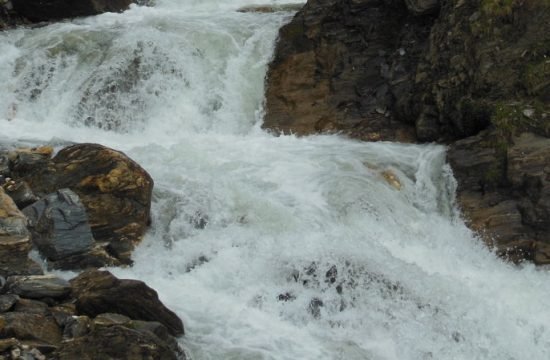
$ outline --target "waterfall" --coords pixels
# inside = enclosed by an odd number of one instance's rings
[[[71,142],[98,142],[123,151],[143,166],[155,179],[152,228],[134,254],[134,267],[109,269],[118,276],[143,280],[158,291],[162,301],[183,319],[187,334],[180,340],[193,360],[320,359],[334,360],[549,359],[550,350],[550,279],[547,271],[528,264],[518,267],[502,262],[465,226],[454,203],[455,182],[445,159],[444,146],[359,142],[335,135],[276,137],[260,129],[265,73],[279,28],[293,16],[291,12],[237,13],[239,7],[256,3],[281,4],[289,1],[158,0],[154,7],[133,6],[123,14],[105,14],[32,29],[17,29],[0,33],[0,141],[23,144],[50,143],[57,148]]]

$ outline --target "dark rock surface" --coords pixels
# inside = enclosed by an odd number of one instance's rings
[[[11,0],[13,6],[13,10],[18,14],[32,21],[46,21],[94,15],[106,12],[117,12],[126,10],[133,0]]]
[[[165,325],[172,335],[177,336],[184,334],[183,323],[175,314],[161,303],[156,292],[141,281],[135,280],[119,280],[107,271],[89,270],[71,280],[72,290],[72,295],[76,300],[76,308],[79,313],[94,316],[104,313],[113,312],[127,316],[134,320],[157,321]]]
[[[25,208],[23,212],[27,217],[32,236],[32,240],[41,253],[49,259],[55,261],[69,256],[86,252],[92,248],[94,241],[88,221],[87,213],[77,194],[69,189],[62,189],[48,195],[31,205]]]

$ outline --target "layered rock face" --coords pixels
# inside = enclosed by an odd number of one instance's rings
[[[266,113],[264,127],[274,131],[304,135],[321,132],[340,132],[362,140],[433,141],[450,144],[449,159],[459,183],[458,198],[469,224],[481,233],[489,244],[514,261],[528,259],[540,264],[549,264],[550,229],[547,219],[550,206],[546,185],[550,163],[548,139],[550,128],[550,1],[444,0],[310,0],[291,22],[281,29],[275,54],[266,79]]]

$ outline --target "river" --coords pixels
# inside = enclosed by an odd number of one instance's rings
[[[442,146],[358,142],[339,136],[274,136],[261,129],[264,77],[279,27],[291,19],[291,12],[243,13],[234,10],[253,3],[278,4],[274,1],[158,0],[153,8],[135,6],[121,14],[107,14],[31,29],[19,29],[0,33],[0,141],[21,144],[49,143],[58,148],[70,142],[97,142],[123,151],[149,171],[155,181],[152,228],[134,254],[134,267],[112,270],[117,276],[142,280],[157,290],[161,299],[183,319],[187,333],[180,341],[192,360],[211,360],[321,360],[435,360],[448,359],[541,360],[550,359],[550,277],[547,271],[527,264],[517,268],[500,260],[465,226],[454,203],[455,184]]]

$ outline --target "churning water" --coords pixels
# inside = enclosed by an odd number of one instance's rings
[[[134,7],[122,14],[109,14],[32,29],[21,29],[0,33],[0,141],[28,143],[98,142],[124,151],[150,172],[155,181],[152,229],[135,253],[133,268],[111,270],[119,276],[142,279],[158,291],[163,301],[183,318],[187,334],[181,341],[191,359],[287,359],[398,360],[445,359],[545,360],[550,358],[550,275],[529,265],[518,268],[501,262],[466,228],[453,206],[454,181],[445,160],[444,147],[355,142],[339,136],[275,137],[261,130],[263,81],[279,26],[290,20],[292,13],[242,13],[235,10],[254,1],[190,0],[159,0],[154,7]]]

